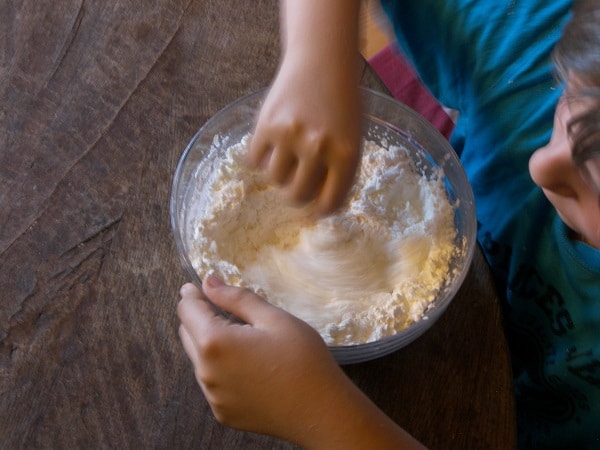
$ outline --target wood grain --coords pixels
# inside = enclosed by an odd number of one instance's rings
[[[275,0],[246,1],[142,0],[90,2],[79,0],[7,0],[0,3],[0,221],[0,447],[4,449],[35,448],[116,448],[287,449],[295,446],[273,438],[228,429],[215,422],[178,340],[176,309],[179,287],[185,280],[175,250],[169,222],[169,198],[173,173],[182,151],[197,129],[214,113],[238,97],[266,86],[275,74],[279,57],[278,6]],[[513,441],[514,419],[507,354],[501,330],[499,309],[484,262],[479,257],[460,295],[438,324],[418,342],[386,358],[344,369],[388,414],[433,448],[504,448]],[[376,87],[377,81],[365,65],[364,82]]]

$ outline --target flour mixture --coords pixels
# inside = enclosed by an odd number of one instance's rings
[[[428,305],[433,301],[449,275],[449,265],[455,250],[454,210],[449,201],[441,179],[429,179],[419,174],[407,150],[399,147],[382,148],[367,140],[363,144],[363,156],[358,178],[345,205],[339,213],[326,218],[316,218],[310,207],[298,208],[284,205],[279,197],[279,191],[265,180],[261,173],[249,171],[243,163],[248,139],[247,135],[241,142],[231,145],[210,169],[210,178],[201,186],[203,199],[190,214],[194,230],[191,259],[200,276],[213,272],[229,284],[251,288],[274,304],[306,321],[320,333],[328,345],[348,345],[366,343],[391,335],[424,318]]]

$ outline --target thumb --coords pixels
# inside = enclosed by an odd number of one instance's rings
[[[213,275],[209,275],[202,281],[202,289],[205,294],[212,303],[227,313],[231,314],[240,320],[250,325],[256,324],[267,313],[277,309],[264,299],[248,289],[226,285],[222,280]]]

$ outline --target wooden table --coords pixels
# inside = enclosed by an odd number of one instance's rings
[[[169,198],[173,171],[187,142],[210,116],[238,97],[268,85],[276,71],[279,55],[277,1],[119,0],[5,0],[0,4],[0,333],[0,448],[52,448],[287,449],[295,446],[275,439],[228,429],[217,423],[202,395],[177,337],[178,287],[186,280],[177,258],[169,222]],[[425,336],[405,349],[371,362],[346,367],[347,374],[396,421],[432,448],[455,449],[514,448],[515,425],[507,349],[501,329],[501,314],[487,266],[478,252],[468,278],[447,313]],[[378,84],[366,64],[364,82],[372,86]]]

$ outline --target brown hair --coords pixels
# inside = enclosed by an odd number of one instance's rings
[[[553,58],[560,78],[565,81],[574,74],[581,83],[577,86],[573,86],[573,95],[586,99],[592,105],[586,112],[573,118],[568,125],[568,131],[573,144],[572,150],[574,163],[580,165],[590,158],[600,156],[600,0],[576,0],[572,12],[572,18],[565,28],[563,34],[554,51]]]

